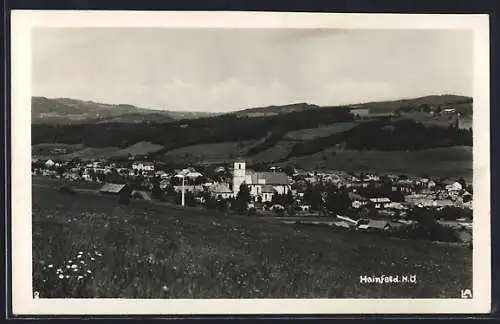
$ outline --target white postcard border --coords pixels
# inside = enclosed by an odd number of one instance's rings
[[[37,11],[13,10],[11,16],[11,128],[12,144],[11,195],[12,215],[12,311],[17,315],[124,314],[168,314],[172,315],[193,314],[358,314],[472,313],[488,313],[491,306],[490,205],[489,58],[489,23],[487,15],[346,14],[246,12],[148,12],[114,11]],[[182,28],[190,27],[203,28],[318,28],[365,29],[466,29],[474,31],[474,69],[473,162],[474,169],[473,276],[474,297],[470,299],[458,299],[188,299],[165,300],[151,299],[33,299],[32,291],[31,234],[31,78],[31,31],[32,27],[159,27]]]

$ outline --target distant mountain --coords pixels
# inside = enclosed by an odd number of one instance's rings
[[[431,95],[422,97],[389,101],[373,102],[362,103],[342,106],[322,106],[306,103],[296,103],[278,106],[274,105],[265,107],[259,107],[246,109],[233,112],[232,114],[238,117],[265,117],[310,110],[344,107],[354,110],[368,110],[370,114],[391,113],[398,111],[409,111],[422,108],[426,104],[430,109],[443,108],[452,105],[463,113],[468,115],[472,113],[472,97],[452,95]]]
[[[238,117],[265,117],[279,115],[294,112],[317,109],[322,108],[322,107],[317,105],[305,103],[295,103],[293,104],[284,105],[278,106],[272,105],[272,106],[252,108],[236,111],[232,113]]]
[[[31,115],[33,124],[74,124],[97,123],[140,123],[144,122],[155,123],[164,123],[182,119],[192,119],[211,116],[214,114],[202,112],[185,112],[157,110],[142,108],[126,104],[106,104],[67,98],[58,98],[54,99],[43,97],[32,97]]]
[[[372,102],[356,104],[348,106],[352,109],[368,109],[374,113],[391,112],[409,110],[426,106],[428,106],[430,110],[437,108],[444,108],[449,105],[457,106],[458,105],[467,105],[470,109],[463,112],[472,113],[472,98],[470,97],[454,95],[431,95],[422,97],[389,101]]]

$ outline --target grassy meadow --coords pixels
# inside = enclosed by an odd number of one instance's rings
[[[245,216],[230,216],[213,211],[155,205],[144,201],[133,201],[127,206],[117,204],[117,199],[90,194],[79,193],[72,195],[60,192],[57,186],[39,185],[34,179],[32,220],[33,224],[33,285],[41,298],[60,297],[141,298],[400,298],[459,297],[460,290],[472,286],[472,251],[460,246],[437,245],[431,242],[400,240],[352,232],[338,232],[329,228],[281,224]],[[360,284],[360,275],[391,275],[416,274],[417,284]]]

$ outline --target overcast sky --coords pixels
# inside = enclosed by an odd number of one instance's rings
[[[333,105],[422,96],[432,94],[456,94],[472,96],[472,33],[467,31],[445,30],[324,30],[217,29],[81,28],[41,28],[33,30],[32,63],[33,95],[52,98],[64,97],[116,104],[130,104],[145,108],[200,111],[228,111],[263,106],[303,102],[321,105]]]

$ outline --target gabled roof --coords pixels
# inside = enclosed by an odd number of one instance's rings
[[[383,229],[387,226],[389,225],[390,226],[389,222],[381,220],[370,220],[368,224],[363,224],[358,226],[358,228],[363,229],[373,228],[378,229]]]
[[[260,179],[264,179],[265,180],[265,184],[278,185],[289,185],[289,180],[287,175],[283,172],[252,172],[251,174],[252,184],[258,184],[258,180]]]
[[[125,184],[107,183],[105,183],[99,190],[99,192],[114,193],[118,193],[122,191],[127,185]]]
[[[390,203],[391,201],[390,199],[386,197],[381,197],[383,198],[370,198],[370,202],[371,201],[375,203]]]

